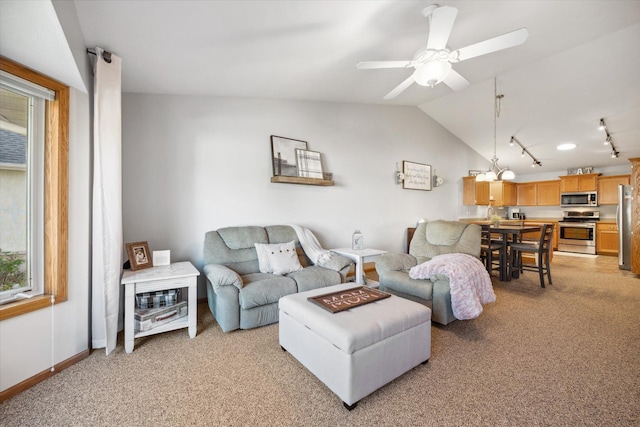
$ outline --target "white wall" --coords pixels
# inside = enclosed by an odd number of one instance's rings
[[[89,133],[89,96],[72,88],[70,92],[69,183],[68,297],[66,302],[58,304],[52,309],[44,309],[3,320],[0,324],[0,390],[4,390],[40,373],[45,370],[88,349],[89,252],[90,158]]]
[[[6,6],[11,12],[0,16],[8,17],[0,28],[1,49],[4,55],[48,76],[56,77],[63,83],[73,87],[70,92],[69,155],[68,246],[68,300],[55,306],[4,320],[0,324],[0,390],[5,390],[46,370],[88,349],[89,320],[90,198],[91,177],[90,172],[90,99],[85,90],[85,82],[89,82],[90,70],[84,49],[84,44],[73,2],[55,1],[55,11],[48,2],[0,2],[2,12]],[[46,29],[46,31],[33,32],[33,28]],[[62,35],[61,24],[64,28],[66,37]],[[45,60],[51,54],[55,60]]]
[[[172,261],[190,260],[200,268],[204,232],[228,226],[296,223],[311,228],[325,248],[350,246],[351,235],[356,228],[364,233],[365,246],[393,251],[404,251],[406,227],[414,226],[418,219],[457,219],[462,211],[462,177],[471,169],[486,167],[487,162],[417,108],[228,98],[133,94],[123,94],[123,179],[124,242],[148,241],[151,250],[171,249]],[[309,150],[321,151],[325,170],[333,173],[335,186],[327,187],[269,183],[272,174],[270,134],[307,141]],[[394,172],[402,160],[428,164],[444,179],[444,184],[430,191],[406,190],[395,184]],[[200,296],[205,294],[201,277]]]

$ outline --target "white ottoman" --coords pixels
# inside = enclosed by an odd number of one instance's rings
[[[345,407],[350,410],[354,408],[359,400],[421,363],[426,363],[430,357],[431,347],[431,310],[424,305],[392,295],[391,297],[336,313],[331,312],[307,300],[308,297],[354,288],[353,283],[332,286],[286,296],[279,300],[279,339],[281,347],[291,354],[343,401]]]

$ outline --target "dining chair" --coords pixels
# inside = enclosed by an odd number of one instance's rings
[[[554,224],[543,224],[539,240],[534,242],[513,242],[509,243],[510,261],[509,274],[512,275],[513,271],[517,270],[521,272],[525,271],[537,271],[539,274],[541,287],[545,288],[544,278],[545,272],[548,278],[548,283],[552,284],[550,265],[550,253],[552,245],[552,240]],[[537,260],[536,265],[522,264],[522,252],[536,254]]]
[[[494,270],[500,271],[500,259],[503,249],[503,245],[501,241],[492,240],[490,228],[490,224],[483,224],[481,234],[481,258],[489,275]]]

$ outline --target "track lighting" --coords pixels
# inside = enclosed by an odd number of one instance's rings
[[[606,126],[603,118],[600,119],[599,130],[605,130],[606,128]]]
[[[611,157],[613,158],[617,158],[619,154],[614,145],[612,139],[605,122],[603,118],[600,119],[599,129],[605,131],[606,137],[605,142],[604,140],[604,145],[609,145],[611,148]]]
[[[518,144],[522,150],[521,156],[524,157],[525,153],[530,156],[533,162],[532,167],[538,166],[542,166],[541,162],[536,159],[522,144],[520,141],[515,138],[515,136],[512,136],[510,141],[510,145],[513,145],[514,142]]]

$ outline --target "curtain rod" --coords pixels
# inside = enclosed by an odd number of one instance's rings
[[[102,53],[103,58],[107,63],[111,63],[111,52],[105,51],[103,51],[103,55]],[[89,54],[96,55],[96,52],[89,49],[87,49],[87,53]]]

